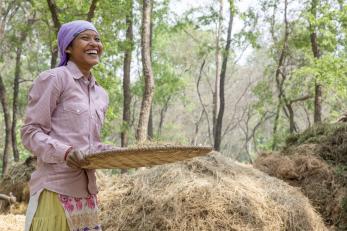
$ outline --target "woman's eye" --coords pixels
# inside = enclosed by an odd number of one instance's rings
[[[101,39],[97,37],[96,39],[95,37],[95,41],[100,42],[101,40]]]

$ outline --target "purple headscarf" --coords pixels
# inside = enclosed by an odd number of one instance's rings
[[[58,33],[58,45],[60,57],[60,63],[57,65],[59,66],[67,65],[68,57],[65,51],[66,49],[76,36],[80,33],[86,30],[92,30],[98,33],[96,29],[93,24],[87,21],[81,20],[75,20],[77,21],[72,21],[68,23],[63,24],[60,28],[59,32]]]

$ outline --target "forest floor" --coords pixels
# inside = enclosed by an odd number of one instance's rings
[[[139,170],[134,173],[114,176],[109,176],[98,170],[100,217],[104,230],[268,230],[346,230],[347,198],[346,188],[347,174],[347,155],[347,124],[324,124],[309,129],[301,134],[289,137],[284,148],[280,151],[273,153],[262,153],[252,166],[235,162],[216,152],[208,156],[187,161]],[[0,204],[3,213],[0,217],[0,230],[23,230],[24,214],[28,193],[26,183],[33,169],[31,163],[23,164],[11,168],[11,177],[5,178],[0,182],[1,193],[9,193],[10,189],[21,202],[11,205]]]

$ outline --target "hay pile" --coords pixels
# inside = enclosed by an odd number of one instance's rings
[[[260,155],[254,163],[254,167],[260,170],[285,181],[293,186],[299,187],[304,194],[309,198],[312,204],[321,214],[326,224],[333,226],[338,230],[347,230],[347,124],[342,123],[336,124],[322,124],[311,128],[300,134],[292,136],[287,139],[287,145],[281,152],[275,153],[264,153]]]
[[[323,123],[312,127],[300,134],[293,135],[288,137],[286,142],[286,146],[283,151],[284,154],[291,154],[296,152],[299,146],[306,144],[311,144],[313,148],[312,154],[317,155],[332,165],[347,165],[347,123],[343,123],[325,124]]]
[[[100,216],[104,229],[111,230],[230,230],[326,230],[321,218],[314,210],[307,199],[296,189],[249,166],[236,163],[219,154],[196,159],[182,163],[178,163],[156,167],[139,171],[132,175],[125,175],[115,178],[107,183],[105,190],[100,192],[99,196],[101,211]]]
[[[17,203],[11,206],[11,213],[18,214],[24,213],[26,209],[26,204],[28,203],[30,195],[28,184],[32,172],[34,171],[36,162],[34,158],[28,158],[25,162],[21,163],[16,163],[12,165],[9,169],[8,173],[0,180],[0,193],[8,195],[11,193],[16,197]],[[0,200],[0,213],[4,213],[9,212],[10,208],[9,204],[5,203],[6,202]]]

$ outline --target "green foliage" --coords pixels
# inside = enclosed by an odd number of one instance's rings
[[[170,6],[182,3],[167,0],[153,2],[153,25],[152,58],[155,81],[155,92],[153,100],[154,113],[169,104],[168,114],[175,113],[192,117],[191,125],[185,127],[174,120],[166,119],[163,128],[164,132],[158,140],[168,139],[188,143],[197,118],[202,109],[196,93],[196,83],[202,62],[206,61],[199,85],[209,118],[211,113],[212,96],[216,67],[215,61],[216,47],[216,28],[220,18],[218,1],[207,1],[198,8],[186,9],[182,16],[174,15]],[[347,73],[347,4],[343,1],[320,0],[315,17],[310,10],[311,1],[300,1],[289,2],[289,39],[282,70],[285,75],[284,92],[288,100],[294,100],[305,95],[314,95],[314,83],[319,82],[324,88],[323,103],[326,120],[330,121],[338,117],[347,105],[346,77]],[[237,84],[231,76],[240,75],[243,79],[256,74],[260,70],[265,70],[256,81],[247,100],[241,102],[240,105],[250,107],[256,116],[255,122],[266,113],[272,114],[276,111],[278,100],[278,93],[274,76],[276,72],[284,38],[283,7],[284,2],[277,0],[262,0],[253,2],[246,11],[241,11],[239,2],[226,1],[224,7],[225,12],[222,16],[223,28],[220,46],[224,48],[226,37],[226,25],[229,18],[228,9],[234,13],[234,20],[231,51],[233,56],[250,46],[252,55],[257,62],[248,62],[244,67],[245,73],[239,74],[237,64],[228,70],[229,83]],[[141,68],[140,45],[141,1],[120,0],[116,1],[98,1],[93,21],[101,35],[104,51],[101,64],[92,71],[98,83],[109,92],[110,102],[102,135],[104,142],[115,143],[121,129],[127,129],[130,134],[129,140],[134,140],[133,124],[122,125],[122,76],[123,54],[126,50],[133,50],[131,89],[136,107],[142,99],[144,85]],[[0,68],[6,87],[11,108],[13,79],[15,68],[15,53],[18,47],[23,46],[21,81],[19,99],[19,127],[27,101],[27,94],[33,79],[41,72],[50,68],[51,51],[56,45],[56,33],[46,1],[32,0],[34,1],[15,1],[19,9],[6,26],[4,38],[1,42]],[[60,24],[77,19],[86,19],[91,1],[56,0]],[[262,124],[256,132],[256,142],[258,149],[271,150],[273,123],[272,118]],[[303,109],[312,118],[313,110],[313,97],[304,102],[293,104],[298,128],[302,130],[310,125],[303,119]],[[288,134],[288,120],[281,109],[278,130],[275,138],[281,145]],[[134,41],[131,43],[125,39],[126,22],[124,18],[133,10]],[[312,31],[316,31],[321,55],[320,60],[313,57],[310,36]],[[298,137],[294,135],[287,138],[287,144],[299,142],[316,142],[312,135]],[[22,31],[29,33],[27,39],[24,43],[19,42]],[[201,133],[206,132],[207,123],[204,115],[201,125]],[[30,154],[19,144],[22,159]],[[30,16],[36,20],[32,26],[28,25],[27,20]],[[240,124],[246,120],[240,106]],[[234,92],[227,88],[227,93],[234,99]],[[244,24],[239,32],[236,22]],[[138,108],[135,108],[133,120],[137,116]],[[259,61],[261,68],[254,67]],[[155,124],[159,117],[155,114]],[[316,128],[314,135],[321,130]],[[207,134],[199,135],[206,138]],[[269,29],[272,23],[273,31]],[[226,114],[233,114],[228,110]],[[181,105],[180,111],[176,110]]]
[[[344,132],[347,131],[347,125],[344,123],[338,123],[330,124],[326,123],[322,123],[311,127],[307,129],[303,132],[299,134],[294,134],[289,136],[286,140],[286,147],[291,146],[295,145],[295,146],[306,143],[320,143],[328,137],[333,135],[335,133],[340,131]]]
[[[179,76],[178,77],[171,65],[167,64],[154,64],[153,67],[155,75],[156,88],[154,96],[154,103],[159,105],[163,105],[166,104],[169,99],[175,97],[175,95],[179,94],[179,92],[183,90],[185,86],[184,80]]]
[[[249,44],[254,48],[260,48],[260,45],[258,40],[260,35],[259,27],[258,22],[259,16],[254,9],[250,8],[245,12],[244,13],[240,13],[240,17],[244,24],[244,26],[241,31],[234,36],[234,42],[239,45],[236,46],[241,47],[248,45]]]
[[[114,123],[111,121],[119,120],[121,117],[122,91],[120,78],[116,76],[112,70],[108,70],[105,65],[100,64],[95,68],[94,73],[97,83],[105,89],[109,95],[109,107],[107,111],[105,122],[102,131],[102,137],[105,139],[115,132],[114,127]]]

